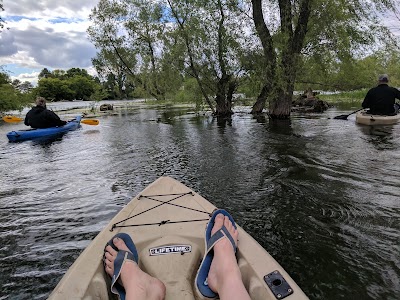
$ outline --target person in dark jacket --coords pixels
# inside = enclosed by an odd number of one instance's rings
[[[25,125],[30,126],[33,128],[47,128],[51,127],[62,126],[66,124],[67,122],[60,119],[59,116],[52,111],[46,108],[46,100],[42,97],[37,97],[36,102],[36,106],[31,109],[27,114],[24,121]]]
[[[383,115],[394,115],[398,112],[396,111],[395,98],[400,99],[400,91],[393,87],[388,86],[389,79],[388,75],[384,74],[379,76],[378,81],[378,85],[368,91],[362,104],[362,108],[369,108],[368,113],[372,114]]]

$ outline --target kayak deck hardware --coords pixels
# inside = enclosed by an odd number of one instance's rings
[[[113,224],[110,230],[112,232],[116,228],[133,227],[144,226],[157,225],[159,226],[167,224],[185,223],[192,222],[208,221],[210,219],[206,219],[186,220],[176,221],[164,220],[159,222],[153,223],[138,224],[122,225],[118,225],[128,220],[145,213],[156,208],[166,204],[198,212],[206,214],[210,217],[212,213],[191,208],[176,204],[171,202],[184,196],[189,195],[194,196],[194,194],[191,190],[190,192],[175,194],[148,195],[139,195],[138,200],[146,199],[156,201],[161,203],[155,206],[137,214],[132,216]],[[172,196],[174,198],[165,201],[158,199],[154,197],[170,197]]]
[[[270,289],[277,299],[282,299],[292,294],[293,290],[278,270],[276,270],[264,276],[264,280]]]

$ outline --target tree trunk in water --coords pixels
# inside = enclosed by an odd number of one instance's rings
[[[229,116],[229,117],[233,114],[232,107],[232,102],[233,94],[236,89],[236,82],[229,76],[224,76],[217,82],[217,91],[215,100],[216,102],[216,110],[215,115],[222,117]]]
[[[218,99],[216,99],[217,103],[216,108],[216,115],[222,117],[228,117],[232,115],[233,113],[231,109],[229,107],[228,103],[224,101],[218,102]]]
[[[274,46],[272,37],[263,17],[263,13],[262,0],[252,0],[253,10],[253,19],[255,24],[256,30],[262,44],[266,61],[267,81],[264,87],[265,91],[261,93],[253,107],[252,113],[260,113],[264,107],[267,97],[262,97],[263,94],[267,95],[266,91],[270,92],[274,97],[269,104],[269,116],[273,119],[288,119],[290,116],[293,92],[299,53],[300,55],[308,28],[308,23],[314,0],[303,0],[299,2],[298,13],[296,16],[292,2],[288,0],[278,1],[281,22],[280,26],[283,43],[281,53],[282,56],[278,61],[276,55],[276,46]]]
[[[272,91],[273,83],[276,75],[276,55],[273,42],[272,36],[265,22],[263,15],[262,0],[252,0],[252,5],[253,9],[252,11],[253,19],[256,29],[258,35],[260,39],[263,49],[264,56],[266,60],[266,66],[265,64],[266,74],[266,81],[259,95],[255,104],[253,105],[251,113],[254,114],[261,114],[265,107],[268,95]]]
[[[251,112],[251,114],[261,114],[264,108],[265,108],[268,92],[269,89],[267,85],[264,85],[259,96],[258,97],[256,102],[253,106]]]
[[[269,107],[269,117],[272,119],[277,119],[281,120],[290,118],[290,114],[292,105],[292,94],[289,94],[285,92],[280,92],[278,98],[271,101],[270,100]]]

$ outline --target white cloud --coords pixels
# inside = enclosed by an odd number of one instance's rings
[[[32,83],[35,87],[37,84],[38,78],[38,74],[39,76],[40,72],[33,72],[31,73],[22,73],[17,76],[10,76],[11,80],[13,80],[17,79],[21,81],[22,82],[28,81]]]
[[[41,69],[45,68],[54,69],[68,69],[74,67],[89,68],[93,71],[91,60],[95,55],[96,50],[89,40],[86,31],[90,24],[88,19],[92,9],[96,6],[99,0],[66,0],[62,1],[46,0],[33,1],[29,0],[3,0],[3,6],[5,10],[1,16],[8,22],[4,26],[11,28],[0,33],[0,64],[6,67],[11,65],[21,68]],[[23,74],[9,74],[14,78],[20,79],[19,75],[29,79],[31,75]]]

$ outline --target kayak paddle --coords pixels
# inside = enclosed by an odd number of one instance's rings
[[[22,120],[24,119],[13,116],[5,116],[2,118],[5,122],[10,123],[14,123],[24,121]]]
[[[15,116],[5,116],[2,118],[5,122],[10,123],[15,123],[23,121],[23,119]],[[99,120],[95,119],[84,119],[86,120],[81,120],[81,124],[82,123],[89,125],[97,125],[99,124]]]
[[[365,108],[360,108],[362,109],[359,109],[349,114],[345,115],[341,115],[334,117],[334,119],[347,120],[348,117],[353,114],[364,109]]]
[[[85,119],[80,121],[82,122],[80,123],[83,123],[87,125],[97,125],[99,124],[99,120],[95,119]]]

